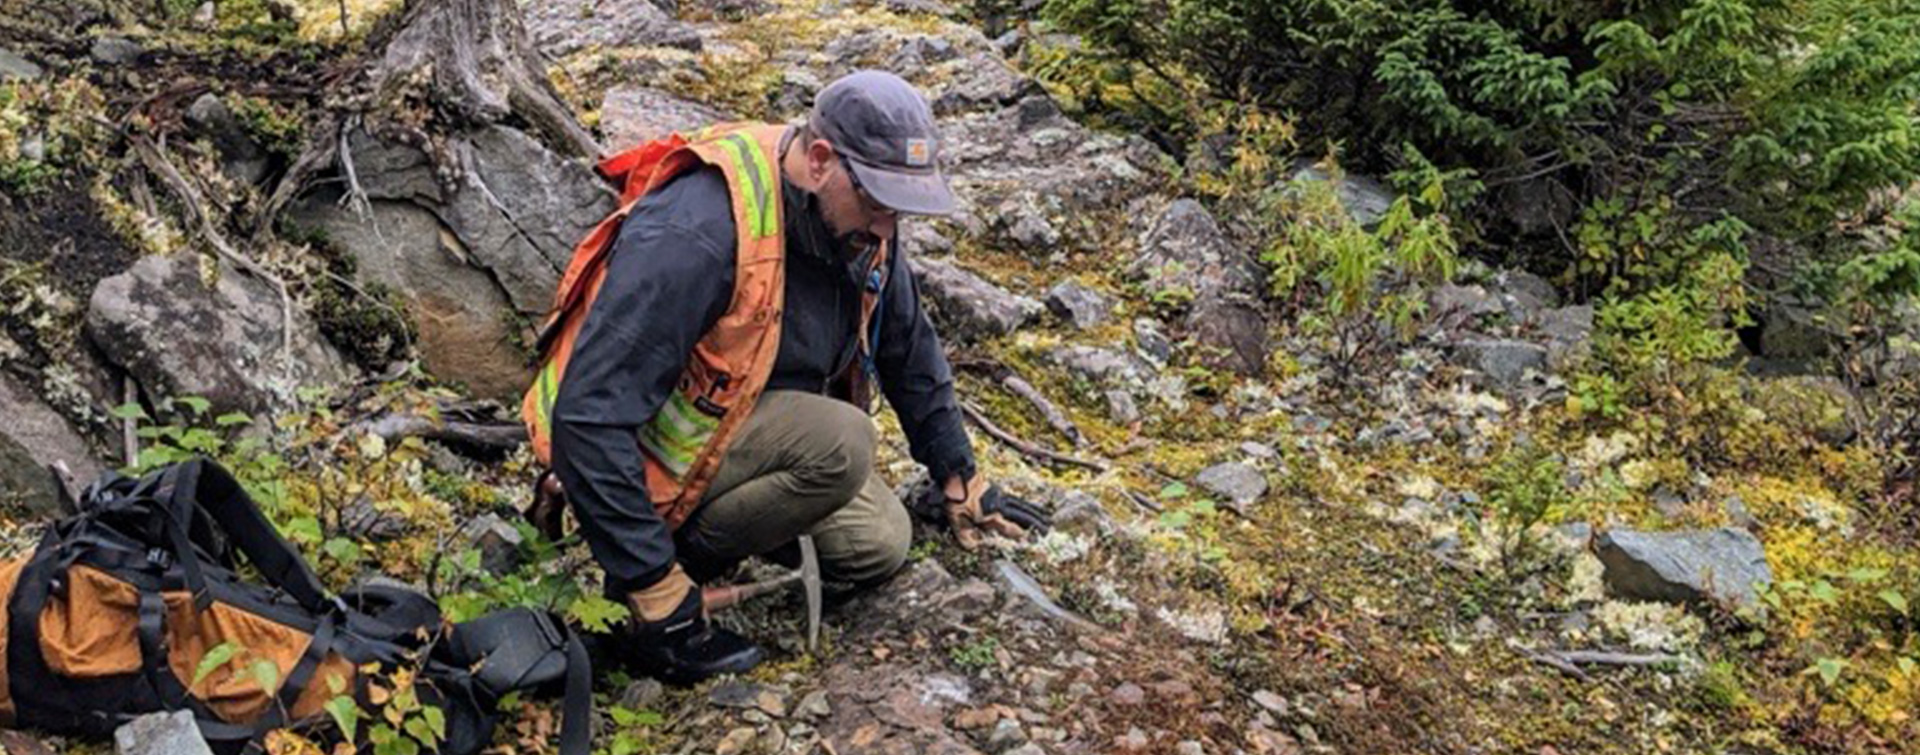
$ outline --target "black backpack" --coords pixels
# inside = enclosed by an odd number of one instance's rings
[[[337,596],[328,593],[294,547],[281,537],[234,478],[214,462],[194,459],[133,479],[110,473],[88,488],[69,515],[52,524],[30,557],[0,564],[0,595],[8,609],[0,633],[5,650],[0,676],[0,722],[62,734],[106,736],[131,718],[158,711],[190,710],[215,751],[240,753],[276,727],[334,732],[322,704],[340,694],[352,695],[362,710],[372,710],[369,682],[357,669],[414,667],[420,703],[441,709],[444,733],[435,749],[448,755],[474,755],[490,743],[499,699],[510,693],[564,694],[561,755],[588,755],[592,673],[582,644],[560,619],[545,612],[514,608],[448,626],[431,598],[406,588],[364,585]],[[277,666],[277,684],[270,691],[259,678],[224,665],[211,673],[199,668],[209,648],[238,647]]]

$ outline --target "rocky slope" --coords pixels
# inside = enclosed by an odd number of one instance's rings
[[[1821,554],[1857,539],[1840,475],[1671,473],[1633,431],[1592,434],[1563,419],[1567,377],[1590,352],[1595,312],[1524,272],[1477,269],[1430,291],[1414,333],[1354,380],[1339,344],[1275,315],[1262,264],[1238,224],[1187,194],[1179,163],[1142,139],[1082,128],[1022,68],[1028,48],[1071,41],[987,36],[953,9],[934,2],[734,2],[669,11],[645,2],[523,0],[525,24],[561,93],[609,151],[718,118],[796,119],[825,81],[864,66],[897,71],[935,102],[964,210],[953,219],[907,225],[904,244],[984,425],[974,435],[989,474],[1055,512],[1055,533],[970,554],[929,533],[907,572],[877,593],[848,598],[829,613],[827,649],[815,657],[799,648],[797,600],[776,598],[729,618],[781,649],[765,671],[687,691],[610,678],[599,742],[611,752],[965,753],[1650,752],[1799,747],[1785,694],[1727,669],[1799,657],[1745,640],[1764,610],[1804,617],[1765,586],[1813,579],[1853,563]],[[543,576],[592,579],[581,549],[527,560],[522,534],[498,524],[525,495],[527,460],[459,441],[426,444],[353,415],[403,416],[460,396],[513,401],[526,382],[525,326],[540,313],[575,238],[611,207],[611,194],[586,165],[509,123],[420,144],[348,127],[327,180],[293,198],[279,218],[297,248],[252,249],[281,273],[304,269],[405,313],[404,343],[432,379],[352,355],[393,355],[308,312],[283,313],[273,284],[177,240],[130,249],[188,226],[124,188],[149,233],[100,232],[14,198],[0,209],[0,229],[51,248],[72,237],[105,269],[62,285],[12,277],[1,403],[17,420],[0,427],[7,491],[33,511],[48,511],[56,459],[83,480],[118,458],[120,425],[106,411],[131,397],[202,396],[224,411],[287,416],[274,442],[295,462],[285,506],[366,544],[350,560],[328,555],[329,579],[371,571],[430,582],[449,542],[486,552],[486,589]],[[1753,381],[1748,389],[1779,442],[1831,469],[1849,464],[1846,391],[1807,376]],[[258,202],[281,168],[219,93],[188,111],[202,174],[220,174],[238,203]],[[0,76],[47,85],[175,54],[163,38],[128,39],[95,26],[86,46],[23,42],[24,57],[0,48]],[[1535,442],[1556,456],[1568,505],[1502,533],[1490,466]],[[1393,196],[1377,183],[1352,177],[1336,188],[1354,223],[1375,223]],[[529,703],[508,733],[528,752],[549,747],[551,711]],[[916,473],[889,418],[888,473],[905,488]],[[321,310],[318,290],[293,278],[300,302]],[[312,404],[317,389],[332,389],[337,416]],[[355,491],[350,505],[325,504],[332,485]],[[1502,543],[1535,544],[1519,562]],[[24,271],[43,258],[9,256]]]

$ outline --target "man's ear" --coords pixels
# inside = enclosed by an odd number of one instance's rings
[[[823,139],[815,139],[808,145],[806,154],[810,180],[817,183],[824,181],[835,162],[836,153],[830,143]]]

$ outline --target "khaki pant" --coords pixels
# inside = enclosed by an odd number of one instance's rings
[[[911,540],[911,521],[903,504],[874,472],[876,432],[870,416],[846,402],[805,392],[771,391],[764,393],[727,452],[699,508],[675,535],[679,558],[696,580],[711,579],[747,557],[771,554],[794,542],[800,534],[812,534],[825,579],[865,584],[885,579],[904,563]]]

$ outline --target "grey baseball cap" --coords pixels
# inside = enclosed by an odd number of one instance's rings
[[[930,107],[918,91],[900,77],[887,72],[868,70],[850,74],[831,83],[817,95],[809,120],[815,134],[832,144],[848,161],[859,184],[873,200],[902,214],[943,215],[953,212],[957,202],[939,168],[939,140]]]

